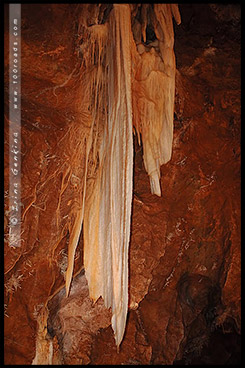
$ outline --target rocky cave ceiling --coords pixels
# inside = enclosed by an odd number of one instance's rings
[[[5,7],[5,66],[4,207],[4,310],[5,364],[130,364],[235,364],[239,362],[241,317],[240,276],[240,110],[241,106],[240,95],[240,5],[194,4],[190,5],[128,4],[121,5],[105,4],[21,4],[21,247],[11,247],[9,236],[8,179],[11,174],[9,164],[8,73],[9,53],[8,6]]]

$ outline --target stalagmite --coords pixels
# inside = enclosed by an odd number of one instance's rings
[[[80,26],[87,31],[86,40],[81,48],[84,69],[89,75],[89,81],[84,90],[90,101],[88,108],[91,113],[91,123],[86,144],[86,158],[83,191],[83,201],[71,234],[68,253],[68,266],[66,276],[66,290],[68,294],[72,277],[75,252],[83,222],[84,244],[84,261],[85,273],[88,281],[90,297],[95,301],[100,297],[104,298],[105,306],[112,310],[112,325],[117,346],[121,343],[125,329],[128,306],[128,251],[130,236],[130,227],[132,196],[133,170],[133,124],[140,139],[141,134],[144,152],[144,165],[150,177],[151,193],[161,196],[160,181],[160,166],[171,158],[173,131],[173,117],[175,78],[175,59],[173,49],[174,38],[172,20],[173,14],[179,24],[180,19],[177,5],[162,4],[144,5],[141,12],[141,27],[136,17],[131,28],[131,12],[133,7],[128,4],[114,4],[107,22],[103,24],[95,24],[87,28],[83,19]],[[147,40],[147,29],[149,18],[156,35],[156,40]]]

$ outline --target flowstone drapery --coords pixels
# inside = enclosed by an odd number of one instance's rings
[[[175,59],[173,50],[174,38],[172,19],[173,15],[179,24],[180,18],[177,4],[145,4],[141,6],[125,4],[114,4],[107,18],[99,22],[99,11],[94,16],[93,25],[87,26],[85,13],[80,20],[80,31],[83,36],[83,42],[80,48],[82,60],[81,72],[87,75],[88,84],[83,87],[91,116],[88,137],[86,141],[86,154],[83,201],[71,233],[68,252],[68,266],[66,276],[66,290],[68,295],[73,271],[74,257],[82,226],[84,237],[84,261],[85,273],[88,281],[90,297],[95,301],[102,295],[106,306],[112,310],[112,325],[117,346],[121,343],[124,333],[128,307],[128,251],[130,235],[133,171],[133,126],[143,146],[145,167],[150,179],[152,193],[161,196],[160,181],[160,166],[170,160],[172,148],[175,77]]]

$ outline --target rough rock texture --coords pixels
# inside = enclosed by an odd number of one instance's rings
[[[65,295],[63,288],[50,302],[48,307],[52,312],[49,319],[48,326],[48,330],[53,338],[56,334],[59,344],[63,346],[62,353],[62,360],[67,364],[88,364],[90,361],[90,353],[93,337],[99,330],[110,326],[111,314],[110,310],[105,308],[103,300],[99,299],[95,304],[89,297],[87,281],[83,271],[81,274],[75,278],[68,299]]]
[[[161,167],[161,181],[162,197],[152,196],[147,174],[144,169],[142,150],[135,139],[134,150],[134,185],[129,263],[129,311],[125,335],[118,354],[110,324],[110,310],[105,310],[101,298],[94,306],[88,296],[88,288],[83,272],[83,240],[81,236],[75,259],[75,274],[70,296],[65,298],[64,275],[67,265],[67,245],[76,212],[80,205],[84,170],[84,145],[88,132],[86,128],[87,116],[82,103],[82,85],[86,80],[81,80],[77,63],[76,21],[80,10],[76,5],[22,5],[22,159],[23,247],[12,250],[5,241],[5,364],[31,364],[32,360],[56,364],[182,364],[231,364],[239,362],[239,339],[241,319],[240,296],[240,140],[240,20],[239,5],[179,5],[183,23],[175,29],[175,50],[177,65],[173,154],[170,162]],[[6,91],[5,148],[8,153],[8,127],[7,112],[8,74],[6,70],[5,79]],[[5,155],[5,181],[6,211],[8,207],[8,155]],[[6,22],[6,42],[5,63],[7,71],[8,55],[8,35]],[[100,18],[105,18],[110,9],[103,5]],[[7,234],[8,212],[5,212],[5,230]],[[92,25],[94,11],[91,3],[91,20]],[[217,347],[216,353],[211,350],[214,343]]]

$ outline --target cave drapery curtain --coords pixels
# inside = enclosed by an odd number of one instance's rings
[[[170,160],[172,151],[175,74],[174,35],[172,17],[180,24],[180,16],[177,4],[142,4],[141,9],[141,22],[137,19],[133,4],[114,4],[107,21],[103,24],[96,24],[86,29],[88,34],[86,46],[88,50],[83,54],[85,67],[83,72],[91,73],[90,83],[86,90],[90,98],[92,115],[89,138],[86,143],[86,165],[82,206],[76,216],[76,220],[71,233],[68,251],[68,266],[66,274],[66,289],[68,294],[72,277],[75,251],[83,225],[84,243],[84,261],[85,273],[88,281],[90,297],[95,301],[102,295],[106,306],[112,310],[112,325],[117,346],[121,343],[125,329],[128,306],[128,251],[130,236],[130,231],[133,173],[133,126],[143,144],[144,164],[150,180],[152,194],[161,195],[160,181],[160,166]],[[95,178],[92,186],[93,190],[87,190],[87,175],[92,154]],[[146,31],[149,21],[154,30],[157,39],[146,43]]]

